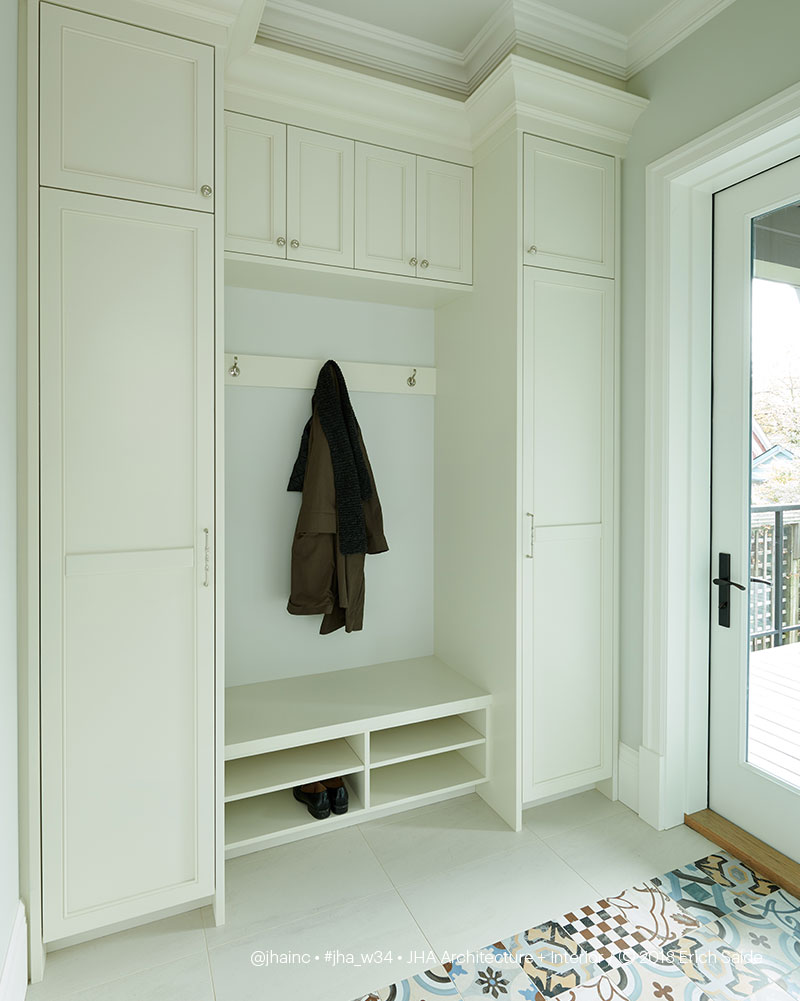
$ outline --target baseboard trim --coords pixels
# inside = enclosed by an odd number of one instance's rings
[[[709,809],[685,816],[686,825],[733,854],[739,860],[751,866],[759,873],[785,889],[795,897],[800,897],[800,864],[789,858],[767,844]]]
[[[21,901],[18,908],[7,953],[5,957],[0,976],[0,1001],[24,1001],[28,983],[27,948],[27,926],[24,908]]]
[[[621,802],[635,812],[639,813],[639,754],[637,750],[621,742],[618,747],[618,797]]]

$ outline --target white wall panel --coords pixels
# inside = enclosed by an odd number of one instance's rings
[[[363,432],[382,505],[389,552],[366,558],[366,602],[364,631],[319,636],[320,616],[291,616],[285,611],[289,593],[291,547],[301,496],[286,490],[304,426],[310,415],[311,391],[228,386],[226,391],[226,679],[229,686],[428,655],[433,652],[433,398],[379,393],[353,393],[352,402]],[[229,288],[226,292],[226,351],[422,365],[433,363],[433,311]]]

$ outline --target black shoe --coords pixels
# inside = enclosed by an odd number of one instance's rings
[[[348,792],[342,778],[338,777],[330,780],[325,780],[323,784],[326,789],[331,812],[337,815],[345,814],[348,810],[349,800]]]
[[[319,820],[325,819],[330,816],[331,810],[327,791],[323,783],[314,783],[304,786],[294,787],[293,792],[295,800],[305,804],[312,817]]]

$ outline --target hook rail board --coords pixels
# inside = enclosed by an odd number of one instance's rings
[[[226,385],[273,388],[314,389],[323,360],[229,353],[225,357],[226,372],[225,379]],[[339,363],[350,391],[432,396],[436,394],[436,368],[343,361]]]

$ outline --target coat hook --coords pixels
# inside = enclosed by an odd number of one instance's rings
[[[413,371],[411,376],[407,379],[407,383],[409,387],[414,388],[416,385],[416,379],[417,371],[416,367]]]
[[[234,356],[233,365],[228,369],[230,376],[235,378],[240,375],[240,368],[238,364],[238,356]]]

